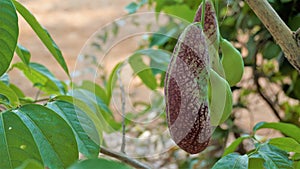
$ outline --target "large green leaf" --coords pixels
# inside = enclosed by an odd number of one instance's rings
[[[300,153],[300,145],[295,139],[286,137],[282,137],[280,138],[276,138],[270,139],[269,144],[273,145],[281,149],[282,150],[288,151],[289,152],[293,152]]]
[[[153,90],[154,90],[157,88],[157,84],[155,76],[154,76],[150,67],[151,66],[146,65],[143,60],[142,55],[138,53],[136,53],[131,56],[130,57],[128,61],[135,74],[138,75],[145,85],[149,88]]]
[[[32,159],[41,163],[46,167],[56,169],[66,168],[68,166],[78,159],[78,153],[76,140],[71,128],[61,117],[51,110],[41,105],[28,104],[18,109],[9,110],[0,114],[0,150],[0,168],[11,169],[20,166],[22,162],[28,159]]]
[[[254,132],[260,129],[266,128],[275,129],[281,132],[287,136],[288,136],[295,139],[296,141],[300,143],[300,128],[295,125],[287,123],[277,122],[273,122],[269,123],[265,122],[260,122],[255,125],[253,129]]]
[[[265,169],[263,165],[264,161],[262,158],[249,158],[249,169]]]
[[[98,139],[99,141],[100,139],[100,144],[102,140],[102,133],[105,127],[104,126],[103,122],[98,118],[97,113],[93,111],[91,107],[83,101],[77,98],[71,96],[67,96],[63,95],[61,96],[59,96],[55,97],[55,100],[64,101],[72,104],[75,105],[76,111],[78,110],[76,109],[83,110],[84,110],[84,113],[92,120],[93,124],[96,128],[97,132],[97,134],[94,133],[90,131],[90,129],[85,129],[84,126],[85,128],[84,124],[82,127],[86,130],[84,131],[89,131],[91,132],[88,132],[91,137],[92,140],[95,140],[96,143],[99,143]],[[81,121],[81,119],[78,120]]]
[[[80,109],[71,103],[64,101],[56,100],[58,101],[51,102],[47,104],[47,107],[53,110],[66,120],[72,127],[74,134],[75,134],[78,145],[79,151],[88,158],[95,158],[98,156],[100,147],[99,148],[100,140],[98,139],[96,140],[90,139],[96,137],[92,137],[96,135],[97,135],[99,139],[99,137],[97,131],[91,119]],[[93,142],[95,141],[98,143]]]
[[[126,165],[119,162],[114,161],[101,158],[97,159],[91,159],[87,160],[79,161],[67,169],[132,169],[132,168]]]
[[[17,94],[8,86],[1,81],[0,82],[0,95],[1,95],[5,96],[8,100],[9,102],[7,104],[12,106],[14,107],[19,105],[20,104]],[[0,98],[0,102],[2,102],[1,100]]]
[[[20,62],[13,65],[13,67],[15,67],[21,70],[28,79],[36,86],[46,93],[51,94],[65,94],[67,89],[66,88],[64,84],[60,81],[44,66],[40,64],[36,63],[30,63],[27,67],[25,64]]]
[[[222,158],[214,165],[212,169],[248,169],[248,157],[247,155],[243,155],[243,156],[236,153],[232,153]]]
[[[69,71],[61,51],[60,50],[50,35],[46,29],[42,27],[35,17],[20,3],[17,1],[13,0],[14,5],[15,5],[17,10],[32,28],[43,43],[54,57],[61,66],[63,69],[67,74],[69,77]]]
[[[41,163],[37,162],[38,161],[31,159],[27,159],[29,160],[26,160],[22,163],[23,164],[15,169],[44,169],[44,168]]]
[[[265,168],[270,169],[293,169],[292,165],[292,161],[287,157],[289,157],[288,153],[277,148],[276,147],[266,143],[259,145],[257,153],[265,160],[264,164]]]
[[[16,10],[11,0],[1,0],[0,3],[0,55],[0,76],[2,76],[6,71],[9,67],[14,54],[14,53],[17,43],[19,32],[18,21],[18,17],[16,13]]]

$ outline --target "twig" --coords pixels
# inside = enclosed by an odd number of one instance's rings
[[[126,105],[125,101],[126,97],[125,99],[125,93],[124,86],[123,86],[120,74],[122,67],[122,65],[121,65],[117,72],[117,77],[118,79],[121,92],[121,97],[122,107],[122,111],[121,109],[122,113],[122,137],[121,152],[125,154],[126,137],[125,134],[126,134],[125,117],[125,103]]]
[[[255,13],[269,31],[275,40],[279,45],[283,51],[285,55],[285,56],[289,61],[295,68],[300,74],[300,48],[297,44],[297,42],[295,38],[294,37],[293,33],[276,12],[268,2],[267,0],[245,0],[248,4],[249,6]]]
[[[39,99],[34,101],[34,103],[42,102],[47,101],[51,100],[49,99],[51,98],[42,98],[44,99]]]
[[[272,110],[277,118],[281,121],[282,120],[279,114],[279,113],[275,107],[273,101],[263,93],[261,85],[259,84],[259,80],[260,76],[258,71],[257,73],[257,62],[256,64],[257,60],[257,52],[259,51],[256,51],[255,54],[253,67],[254,81],[257,88],[257,90],[260,96],[265,100],[268,105]]]
[[[151,169],[151,167],[143,163],[128,156],[126,154],[115,152],[111,150],[109,150],[103,147],[101,147],[100,150],[101,153],[108,156],[115,158],[125,163],[138,169]]]

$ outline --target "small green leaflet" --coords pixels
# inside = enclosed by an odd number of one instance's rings
[[[13,0],[14,5],[15,5],[17,10],[27,22],[31,27],[40,39],[50,52],[60,65],[67,74],[69,77],[69,71],[61,51],[56,44],[46,29],[42,27],[38,21],[36,19],[22,4],[15,0]]]

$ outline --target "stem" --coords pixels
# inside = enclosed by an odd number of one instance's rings
[[[268,2],[267,0],[245,0],[248,4],[249,6],[255,13],[265,26],[279,45],[283,51],[285,55],[285,56],[300,74],[300,48],[297,44],[297,42],[295,38],[294,37],[293,33],[276,12]]]
[[[125,93],[124,86],[123,86],[120,74],[120,72],[122,68],[122,66],[118,69],[117,73],[117,77],[118,79],[121,92],[121,97],[122,107],[122,111],[121,109],[122,113],[122,137],[121,152],[125,154],[126,137],[125,136],[126,132],[125,119],[125,103],[126,105],[125,101],[126,97],[125,99]]]
[[[151,169],[151,167],[137,160],[133,159],[125,154],[112,151],[113,150],[109,150],[103,147],[100,147],[100,152],[105,155],[115,158],[125,163],[138,169]]]
[[[275,115],[279,120],[280,121],[282,120],[280,116],[278,111],[277,110],[274,105],[275,105],[273,101],[263,93],[261,85],[259,84],[259,80],[260,76],[258,71],[257,73],[257,62],[256,64],[257,60],[257,55],[258,51],[256,50],[255,54],[253,67],[254,81],[257,88],[258,93],[266,102],[270,108],[271,108]]]

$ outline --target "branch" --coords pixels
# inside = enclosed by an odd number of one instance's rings
[[[277,118],[280,120],[278,121],[282,121],[281,117],[280,117],[279,113],[275,107],[275,105],[273,101],[263,93],[262,89],[259,83],[259,76],[256,71],[254,74],[255,77],[254,78],[255,83],[257,87],[257,90],[259,94],[266,102],[272,110]]]
[[[249,6],[255,13],[265,26],[279,45],[283,51],[285,55],[285,56],[289,61],[295,68],[300,74],[300,47],[296,44],[298,43],[295,35],[283,21],[272,7],[267,1],[268,0],[245,0],[248,4]]]
[[[133,159],[125,154],[112,151],[105,148],[104,147],[100,147],[100,151],[101,153],[106,155],[117,159],[125,163],[138,169],[151,169],[151,167],[145,164],[140,162],[140,161]]]

